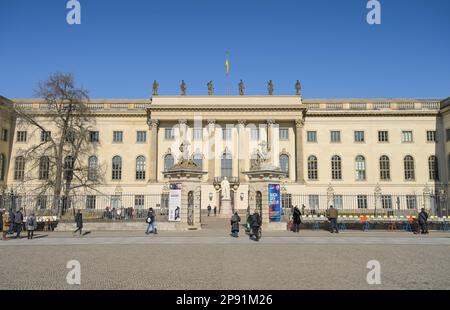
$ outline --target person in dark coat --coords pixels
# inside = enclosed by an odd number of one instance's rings
[[[214,212],[214,216],[216,216],[217,212],[217,208],[215,205],[213,210]]]
[[[419,224],[421,230],[421,234],[428,234],[428,229],[427,225],[428,213],[424,210],[426,209],[422,208],[420,213],[419,214],[418,218]]]
[[[77,229],[73,232],[75,234],[78,230],[79,232],[80,237],[82,234],[83,223],[82,214],[80,209],[78,209],[77,214],[75,216],[75,220]]]
[[[295,206],[293,212],[293,216],[294,232],[299,232],[301,221],[301,213],[297,206]]]
[[[0,232],[3,232],[3,209],[0,209]]]
[[[23,208],[20,208],[16,213],[14,216],[14,224],[16,231],[16,238],[20,238],[20,234],[22,229],[23,221],[23,216],[22,212]]]
[[[15,230],[15,221],[14,223],[15,215],[15,211],[14,213],[13,209],[10,209],[9,213],[9,217],[10,225],[8,231],[8,235],[14,234],[13,233]]]
[[[29,217],[28,217],[26,222],[27,230],[27,239],[33,239],[34,231],[36,230],[37,226],[37,222],[34,211],[33,211]]]
[[[331,204],[329,208],[326,212],[326,214],[331,224],[331,228],[330,232],[332,233],[334,232],[339,233],[337,223],[338,214],[338,210],[336,209],[335,209]]]
[[[251,231],[250,238],[253,239],[253,237],[255,241],[259,241],[261,237],[260,234],[260,230],[262,223],[261,218],[258,212],[258,210],[255,210],[250,219],[250,223]]]
[[[239,226],[241,219],[237,212],[236,212],[232,215],[231,220],[231,235],[234,237],[239,237]]]
[[[207,215],[209,218],[211,211],[211,205],[208,205],[207,208]]]
[[[147,213],[147,218],[146,222],[148,223],[148,228],[147,226],[146,234],[148,234],[152,233],[157,234],[156,224],[155,215],[153,208],[149,208],[148,215]]]

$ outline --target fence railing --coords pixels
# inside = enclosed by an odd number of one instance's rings
[[[0,208],[11,209],[16,210],[23,207],[25,215],[34,212],[38,215],[62,215],[62,219],[73,220],[73,216],[78,209],[83,210],[84,219],[124,220],[141,219],[146,218],[149,207],[155,210],[158,220],[167,220],[168,210],[168,194],[160,194],[113,194],[107,195],[103,194],[99,195],[75,195],[61,198],[57,200],[56,207],[53,195],[13,195],[7,194],[0,197]]]
[[[304,215],[315,214],[324,214],[330,205],[339,210],[341,214],[356,215],[372,215],[405,216],[416,215],[423,207],[430,215],[437,216],[450,216],[450,208],[447,196],[435,195],[405,194],[383,194],[377,195],[367,195],[363,194],[359,195],[350,194],[282,194],[282,208],[287,209],[296,206],[302,210]]]

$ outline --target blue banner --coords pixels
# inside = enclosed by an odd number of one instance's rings
[[[280,185],[278,184],[269,184],[268,196],[269,214],[269,218],[271,222],[280,222],[281,220],[281,208],[280,189]]]

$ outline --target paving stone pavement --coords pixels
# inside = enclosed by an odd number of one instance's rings
[[[23,239],[0,242],[0,289],[185,289],[189,290],[220,289],[433,289],[450,289],[450,270],[447,266],[450,258],[450,234],[436,232],[423,236],[402,232],[364,232],[347,231],[337,235],[324,231],[302,231],[299,235],[287,232],[266,232],[260,242],[250,241],[243,232],[238,240],[227,236],[227,232],[219,230],[210,231],[206,230],[186,232],[162,232],[157,235],[146,236],[141,232],[93,232],[83,237],[74,237],[69,233],[50,233],[46,235],[39,231],[40,238],[32,240]],[[67,262],[74,259],[81,263],[81,285],[70,285],[66,283]],[[369,270],[366,263],[371,260],[378,260],[381,266],[381,285],[368,285],[366,279]]]

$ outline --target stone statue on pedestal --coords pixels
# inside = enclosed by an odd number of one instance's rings
[[[208,91],[208,95],[211,96],[212,96],[214,92],[213,82],[212,80],[207,83]]]
[[[179,149],[183,160],[185,160],[189,159],[189,149],[188,151],[189,142],[187,141],[183,141],[180,146]]]
[[[243,80],[241,79],[238,85],[239,85],[239,95],[242,96],[244,95],[244,92],[245,88]]]
[[[272,80],[269,80],[267,88],[268,92],[268,96],[269,94],[270,96],[274,94],[273,93],[274,89]]]
[[[186,96],[186,88],[187,90],[186,84],[184,80],[182,80],[180,87],[181,91],[181,95],[184,96]]]
[[[297,80],[295,85],[296,93],[297,96],[301,96],[301,84],[299,80]]]
[[[225,176],[221,183],[222,199],[223,200],[230,200],[230,184],[226,177]]]
[[[154,80],[153,85],[153,96],[158,96],[158,91],[159,85],[156,80]]]

